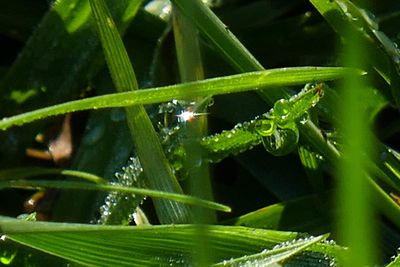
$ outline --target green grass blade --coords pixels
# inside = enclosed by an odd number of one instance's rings
[[[312,245],[316,243],[326,239],[329,235],[321,235],[321,236],[302,239],[293,241],[288,245],[280,247],[274,248],[271,250],[266,250],[256,254],[251,255],[247,255],[242,257],[230,260],[226,260],[212,266],[219,267],[225,266],[232,267],[232,266],[239,267],[264,266],[269,266],[275,264],[277,264],[283,261],[286,261],[293,256],[303,251]]]
[[[396,267],[400,266],[400,256],[398,255],[387,265],[385,266],[388,267]]]
[[[163,152],[159,139],[143,106],[138,106],[126,108],[128,124],[133,138],[136,150],[142,164],[147,180],[148,185],[152,188],[164,191],[178,193],[182,193],[181,187],[173,174],[168,162]],[[134,72],[127,53],[108,9],[103,0],[90,0],[91,8],[95,19],[98,32],[104,51],[106,60],[115,86],[117,91],[121,92],[137,90],[138,87]],[[182,223],[189,222],[190,218],[190,213],[189,208],[179,203],[168,201],[154,201],[156,210],[161,223]]]
[[[260,90],[280,86],[299,85],[310,82],[319,81],[327,81],[342,78],[346,73],[351,72],[355,74],[362,75],[363,71],[337,67],[296,67],[292,68],[274,69],[216,78],[200,81],[150,89],[99,96],[78,100],[68,102],[32,111],[0,120],[0,129],[5,130],[13,126],[18,125],[18,126],[51,116],[63,114],[76,111],[114,107],[124,107],[135,105],[158,103],[172,100],[173,99],[186,99],[204,96],[226,94],[254,90]]]
[[[358,100],[362,99],[362,92],[366,84],[360,78],[353,76],[347,76],[343,84],[343,89],[341,90],[342,102],[337,103],[340,116],[341,125],[336,125],[343,135],[343,143],[342,156],[338,165],[337,176],[339,184],[338,185],[337,206],[342,215],[338,219],[338,234],[341,241],[348,245],[352,255],[344,262],[344,266],[349,266],[354,267],[367,265],[375,262],[375,243],[374,236],[375,228],[373,210],[369,204],[372,196],[366,173],[369,167],[369,159],[371,158],[373,149],[372,135],[368,118],[363,109],[364,103]],[[349,41],[344,51],[343,61],[349,66],[367,65],[365,51],[358,36],[355,37],[347,24],[345,30],[345,35]]]
[[[183,166],[186,166],[188,183],[187,189],[190,194],[205,199],[213,200],[213,192],[211,183],[209,166],[208,162],[204,160],[204,153],[198,140],[208,134],[208,121],[207,116],[201,116],[201,118],[197,119],[186,125],[180,134],[183,136],[183,147],[186,152],[186,155],[183,161]],[[190,20],[183,16],[179,10],[172,4],[172,25],[174,36],[176,53],[180,79],[181,82],[190,82],[204,79],[204,72],[202,60],[198,32]],[[212,210],[206,210],[202,208],[193,207],[193,218],[192,223],[199,223],[197,235],[195,239],[193,250],[199,252],[193,254],[193,262],[199,266],[206,266],[210,265],[210,256],[212,252],[209,248],[208,231],[202,224],[211,224],[217,221],[215,212]],[[199,97],[190,100],[198,103],[209,103],[208,96],[204,97]],[[195,112],[207,113],[207,104]]]
[[[210,201],[200,199],[195,197],[179,194],[140,188],[122,186],[107,184],[95,184],[69,181],[33,180],[10,180],[8,181],[0,181],[0,189],[11,187],[14,188],[48,188],[71,189],[76,189],[96,191],[115,191],[115,192],[135,194],[161,199],[166,199],[192,205],[196,205],[210,209],[214,209],[226,212],[230,212],[230,207]]]

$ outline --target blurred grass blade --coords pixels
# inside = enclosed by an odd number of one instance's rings
[[[62,169],[52,168],[28,167],[30,168],[20,168],[6,169],[0,170],[0,180],[12,180],[23,179],[37,176],[52,175],[61,175],[73,177],[97,183],[105,183],[108,181],[100,177],[91,173],[75,170]]]
[[[13,188],[47,188],[70,189],[75,189],[97,191],[112,191],[124,193],[136,194],[161,199],[167,199],[173,201],[184,203],[192,205],[196,205],[210,209],[214,209],[226,212],[230,212],[231,210],[228,206],[186,195],[140,188],[121,186],[123,185],[103,184],[96,184],[79,182],[67,181],[43,180],[10,180],[8,181],[0,181],[0,189],[12,187]]]
[[[150,188],[175,193],[182,193],[182,190],[172,171],[166,158],[157,135],[147,114],[143,106],[138,105],[126,108],[127,120],[138,156],[142,164],[147,181],[146,181]],[[96,25],[103,48],[112,79],[116,87],[117,91],[121,92],[137,90],[138,87],[134,72],[121,38],[105,3],[104,0],[90,0],[91,9],[96,22]],[[162,200],[155,200],[154,202],[157,214],[161,223],[186,223],[190,221],[190,210],[185,206],[179,203]]]
[[[164,102],[174,99],[186,99],[212,95],[226,94],[245,91],[266,89],[279,86],[301,85],[309,82],[320,81],[327,81],[342,78],[345,74],[350,72],[360,76],[364,73],[360,70],[335,67],[295,67],[291,68],[274,69],[235,75],[216,78],[206,80],[150,89],[99,96],[64,103],[32,111],[0,120],[0,129],[5,130],[14,125],[20,125],[51,116],[63,114],[76,111],[114,107],[125,107],[133,105],[148,104]]]
[[[0,228],[6,239],[10,239],[17,242],[66,259],[81,264],[93,266],[161,266],[168,264],[175,266],[186,266],[191,265],[192,241],[198,228],[194,225],[148,226],[139,227],[105,226],[21,221],[5,217],[0,217]],[[257,253],[265,249],[271,249],[276,245],[280,243],[293,240],[303,235],[292,232],[283,232],[232,226],[221,226],[207,225],[210,241],[210,248],[213,252],[213,262],[216,263],[232,257],[236,258]],[[321,243],[317,243],[308,250],[319,254],[321,260],[327,255],[337,255],[343,250],[339,247]]]
[[[285,244],[279,245],[271,250],[265,250],[259,253],[251,255],[247,255],[239,258],[228,260],[224,260],[223,262],[213,265],[215,267],[220,267],[224,266],[233,267],[233,266],[238,267],[264,266],[268,266],[281,263],[281,262],[286,261],[291,257],[303,251],[307,248],[316,243],[326,239],[329,235],[322,235],[317,237],[313,237],[296,240],[291,241],[289,244]],[[318,258],[314,261],[318,262]]]
[[[373,154],[373,149],[372,134],[370,131],[369,119],[364,110],[364,103],[361,102],[362,96],[362,92],[366,86],[365,82],[358,77],[349,75],[344,79],[341,92],[342,101],[338,103],[339,117],[342,124],[336,126],[341,132],[343,136],[343,143],[342,156],[337,168],[338,191],[337,198],[337,206],[342,215],[338,219],[338,234],[341,241],[348,245],[352,255],[344,262],[344,266],[355,267],[369,265],[375,262],[375,243],[374,236],[375,228],[373,210],[369,204],[371,200],[371,187],[367,186],[368,182],[367,170],[370,169],[370,159]],[[343,60],[347,66],[351,67],[358,66],[364,66],[368,64],[365,54],[367,52],[362,45],[360,36],[355,36],[349,25],[345,25],[343,31],[348,42],[343,52]]]

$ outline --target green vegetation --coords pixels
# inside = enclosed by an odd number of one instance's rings
[[[21,0],[0,4],[0,35],[3,45],[0,73],[1,108],[0,129],[0,198],[1,265],[18,266],[399,266],[398,249],[400,245],[400,159],[399,153],[400,53],[396,43],[399,38],[400,5],[396,1],[302,0],[221,0],[217,1],[187,0],[75,0],[39,1],[28,5]]]

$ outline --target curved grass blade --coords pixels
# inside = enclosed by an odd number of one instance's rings
[[[259,253],[251,255],[247,255],[242,257],[230,260],[225,260],[222,262],[212,266],[219,267],[225,266],[232,267],[240,267],[263,266],[269,266],[275,264],[280,264],[285,261],[297,254],[303,251],[307,248],[316,243],[325,240],[329,236],[328,234],[324,235],[291,241],[288,245],[284,245],[280,246],[279,244],[271,250],[265,250]]]
[[[182,193],[182,189],[173,173],[165,156],[158,137],[146,112],[143,106],[138,105],[126,108],[127,120],[138,156],[142,164],[146,177],[148,185],[152,188],[175,193]],[[138,89],[135,74],[120,36],[104,0],[89,0],[96,26],[103,48],[107,64],[114,84],[119,92],[133,91]],[[179,203],[161,200],[154,200],[156,212],[161,223],[186,223],[190,221],[191,214],[188,207]]]
[[[46,188],[71,189],[75,189],[97,191],[113,191],[123,193],[136,194],[162,199],[166,199],[191,205],[196,205],[207,208],[214,209],[226,212],[230,212],[230,207],[210,201],[204,200],[194,197],[181,194],[171,193],[147,189],[108,184],[97,184],[67,181],[39,180],[10,180],[8,181],[0,181],[0,189],[11,187],[14,188],[29,188],[27,189]]]
[[[396,256],[395,256],[393,260],[387,265],[385,266],[388,267],[396,267],[400,266],[400,256],[398,255]]]
[[[246,91],[266,89],[270,87],[297,85],[318,81],[327,81],[342,78],[345,74],[350,72],[361,76],[364,72],[354,69],[335,67],[296,67],[290,68],[274,69],[235,75],[175,85],[121,93],[111,94],[72,101],[32,111],[0,120],[0,129],[5,130],[13,126],[18,125],[18,126],[51,116],[63,114],[76,111],[115,107],[125,107],[133,105],[137,105],[157,103],[169,101],[177,98],[182,99],[186,99],[204,96],[226,94]]]

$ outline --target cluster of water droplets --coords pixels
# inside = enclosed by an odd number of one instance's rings
[[[203,147],[209,152],[211,161],[218,161],[231,154],[237,154],[245,151],[262,142],[265,149],[270,153],[276,156],[282,156],[292,152],[297,146],[299,138],[299,131],[296,123],[304,124],[309,120],[308,110],[316,105],[323,94],[324,84],[307,84],[298,94],[293,96],[289,99],[281,99],[275,102],[274,106],[266,113],[248,122],[238,124],[231,130],[226,130],[221,133],[206,137],[201,142]]]
[[[328,255],[320,252],[316,252],[308,250],[304,250],[298,253],[295,250],[300,247],[317,241],[318,237],[310,236],[282,242],[276,245],[271,249],[264,249],[259,253],[251,255],[247,255],[239,258],[232,258],[228,260],[224,260],[220,265],[225,266],[285,266],[328,266],[332,267],[337,266],[337,260]],[[328,242],[323,242],[323,244],[335,245],[334,241],[326,241]]]
[[[208,154],[208,159],[212,162],[217,162],[221,160],[231,154],[236,155],[248,150],[261,143],[261,138],[252,130],[257,120],[252,120],[248,122],[240,123],[236,124],[233,129],[229,130],[225,130],[218,134],[208,136],[202,139],[201,142],[202,146],[207,150]]]
[[[133,194],[125,194],[118,192],[111,192],[106,197],[104,203],[100,208],[100,217],[97,222],[98,224],[127,225],[133,220],[137,209],[144,199],[144,197]],[[143,170],[137,157],[131,157],[125,167],[122,167],[122,171],[115,173],[115,180],[110,184],[130,187],[145,187],[143,175]]]
[[[158,110],[159,118],[157,123],[159,136],[165,153],[174,173],[179,177],[186,177],[183,173],[183,164],[186,154],[183,142],[186,137],[184,129],[189,120],[194,119],[194,114],[193,107],[195,106],[195,102],[191,101],[177,100],[173,100],[170,102],[164,103],[159,105]]]

